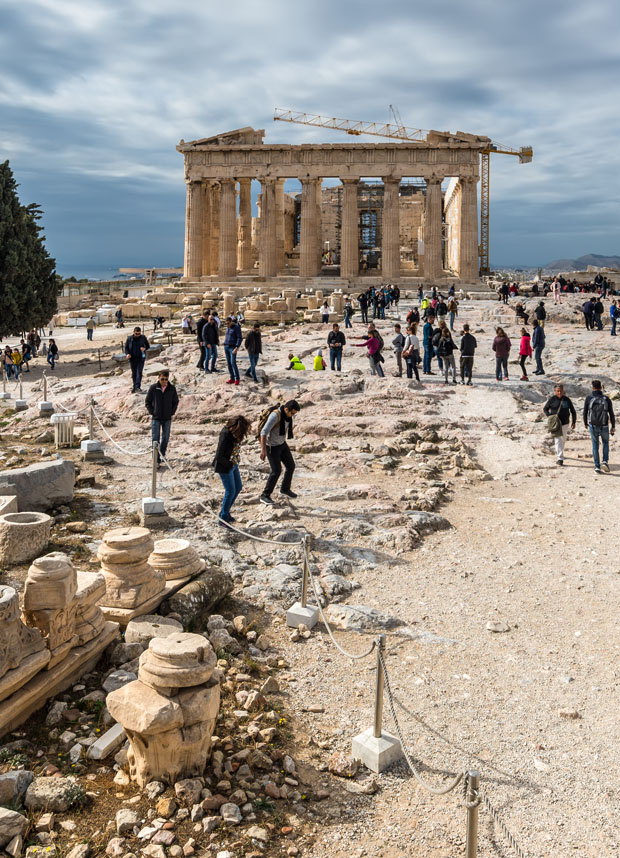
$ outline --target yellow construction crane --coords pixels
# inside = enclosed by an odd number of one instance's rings
[[[403,126],[398,110],[390,104],[390,110],[396,124],[384,124],[325,117],[325,116],[275,108],[274,121],[285,121],[294,123],[343,131],[349,135],[358,136],[364,134],[410,141],[426,141],[429,131]],[[490,157],[491,153],[516,155],[521,163],[532,162],[533,150],[531,146],[514,149],[489,140],[481,152],[480,180],[481,184],[480,201],[480,238],[479,251],[481,275],[490,273],[489,258],[490,183]],[[472,143],[472,135],[458,132],[445,135],[448,141]]]

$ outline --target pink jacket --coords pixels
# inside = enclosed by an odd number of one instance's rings
[[[532,350],[530,342],[530,335],[525,335],[521,337],[519,355],[522,356],[524,355],[530,357],[532,356]]]
[[[362,347],[366,346],[368,349],[368,354],[371,356],[378,352],[380,349],[380,345],[379,340],[375,337],[371,337],[364,342],[359,344],[354,344],[358,347]]]

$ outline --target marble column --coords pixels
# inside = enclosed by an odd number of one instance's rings
[[[236,242],[237,234],[236,211],[236,182],[232,179],[225,179],[220,181],[220,223],[219,246],[219,266],[218,275],[219,279],[227,279],[236,277]]]
[[[424,265],[424,275],[427,280],[433,280],[442,276],[442,205],[441,178],[434,176],[426,180],[425,219]]]
[[[274,277],[277,272],[276,207],[276,179],[262,179],[261,210],[260,239],[259,272],[262,277]]]
[[[209,187],[210,209],[210,268],[211,274],[217,275],[219,268],[219,241],[220,219],[220,187],[218,183],[212,183]]]
[[[358,200],[358,179],[342,179],[343,188],[340,263],[340,276],[349,280],[357,277],[359,273],[359,223]]]
[[[187,279],[199,279],[202,273],[202,186],[200,181],[187,181],[185,246],[184,275]]]
[[[324,247],[322,225],[322,178],[317,181],[317,213],[316,217],[317,235],[317,272],[320,274],[322,270],[322,263]]]
[[[459,267],[459,277],[464,280],[471,281],[476,281],[479,277],[478,218],[477,191],[477,177],[460,177],[461,189],[460,208]]]
[[[317,241],[318,236],[317,225],[317,179],[302,179],[301,222],[300,277],[304,278],[315,277],[319,273]]]
[[[284,237],[284,179],[277,179],[275,185],[275,205],[276,227],[276,267],[277,273],[282,273],[285,268]]]
[[[399,207],[399,189],[400,179],[392,177],[383,177],[384,186],[382,228],[382,278],[390,280],[400,277],[400,230]]]
[[[251,179],[239,179],[239,210],[238,233],[239,242],[238,245],[238,267],[241,273],[249,273],[252,268],[252,238],[251,234],[252,228],[251,185]]]
[[[211,197],[208,183],[202,183],[202,276],[207,276],[212,273],[211,266]]]

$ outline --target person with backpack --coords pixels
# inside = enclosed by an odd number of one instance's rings
[[[344,305],[344,314],[345,328],[353,328],[351,320],[354,310],[351,301],[348,296]]]
[[[609,474],[609,436],[615,434],[615,418],[612,403],[609,397],[603,394],[601,380],[592,380],[592,392],[585,400],[583,412],[583,421],[590,434],[595,472],[599,475],[602,471]],[[602,451],[603,461],[601,466],[599,454],[599,441],[602,441]]]
[[[271,497],[282,471],[283,464],[285,471],[280,490],[281,495],[293,499],[298,496],[291,489],[292,478],[295,468],[295,463],[286,439],[293,439],[293,417],[301,410],[297,400],[290,400],[283,405],[274,406],[262,413],[259,419],[258,431],[261,447],[260,457],[261,461],[268,459],[271,470],[267,482],[259,500],[263,504],[270,505],[274,503]]]
[[[545,375],[545,373],[542,362],[542,351],[545,349],[546,339],[544,331],[537,318],[532,320],[533,331],[532,333],[531,344],[533,349],[536,366],[535,375]]]
[[[572,430],[575,429],[577,414],[571,399],[565,395],[563,384],[557,383],[554,389],[554,395],[548,399],[543,408],[543,412],[548,419],[548,429],[554,437],[557,460],[557,465],[562,466],[564,462],[564,450],[570,422]]]
[[[380,334],[375,328],[374,323],[370,323],[368,330],[368,338],[359,344],[353,344],[357,347],[367,347],[368,351],[368,359],[371,374],[384,378],[384,372],[381,364],[384,360],[381,353],[383,346],[383,340]]]
[[[438,354],[441,358],[443,363],[444,379],[444,384],[448,384],[448,377],[450,369],[452,370],[452,384],[457,385],[456,374],[456,365],[454,355],[456,347],[447,326],[443,322],[440,331],[440,336],[437,348]]]
[[[51,369],[54,370],[55,368],[55,363],[58,358],[58,348],[53,338],[50,338],[49,341],[47,357],[47,363],[50,364]]]
[[[519,353],[519,361],[522,372],[521,381],[529,381],[525,364],[528,358],[532,357],[532,353],[531,342],[529,333],[526,328],[521,328],[521,337]]]
[[[172,419],[178,408],[179,400],[176,388],[169,380],[169,370],[163,368],[159,373],[157,382],[149,387],[145,401],[145,406],[152,419],[152,443],[157,442],[159,446],[157,459],[158,465],[162,463],[160,453],[165,457],[169,441]]]
[[[466,323],[463,327],[463,331],[460,346],[460,366],[461,384],[472,385],[473,368],[475,351],[477,347],[477,340],[470,332],[470,326]],[[465,382],[466,374],[469,379]]]
[[[418,384],[420,380],[418,368],[420,345],[418,337],[416,335],[416,326],[412,324],[407,326],[407,335],[405,339],[402,355],[405,359],[407,371],[407,378],[412,379],[414,372]]]
[[[245,338],[244,345],[247,352],[250,364],[248,369],[245,372],[245,376],[252,378],[253,381],[258,382],[256,371],[256,367],[262,352],[262,336],[259,322],[255,322],[252,329],[248,333]]]
[[[502,327],[496,327],[496,336],[493,341],[492,348],[495,353],[496,361],[496,381],[508,380],[508,358],[511,347],[511,342]]]
[[[226,527],[235,520],[231,514],[231,509],[242,488],[242,482],[239,468],[241,444],[248,434],[252,424],[242,414],[228,420],[220,433],[216,453],[212,464],[216,473],[220,476],[224,489],[224,495],[219,515],[218,526]]]
[[[329,348],[330,363],[330,367],[332,371],[336,370],[340,372],[341,370],[342,355],[346,340],[344,333],[340,329],[338,324],[334,322],[332,331],[328,335],[327,340],[327,344]]]
[[[542,330],[544,328],[547,315],[546,310],[544,305],[544,301],[540,301],[538,305],[535,307],[534,314]]]

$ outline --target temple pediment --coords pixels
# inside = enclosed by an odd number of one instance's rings
[[[265,133],[264,129],[256,130],[249,126],[223,133],[217,135],[188,142],[181,140],[177,148],[178,151],[186,151],[192,147],[201,146],[259,145],[262,144]]]

